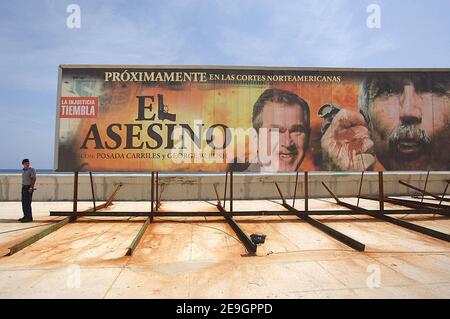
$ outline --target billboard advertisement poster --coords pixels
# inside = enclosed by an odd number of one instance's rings
[[[57,171],[202,172],[242,171],[249,172],[342,171],[364,171],[450,170],[450,69],[407,70],[331,69],[296,68],[173,66],[114,66],[62,65],[59,70],[55,147],[55,167]]]

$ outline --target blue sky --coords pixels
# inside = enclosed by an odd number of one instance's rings
[[[30,157],[35,168],[53,168],[53,156],[57,77],[57,65],[62,64],[147,64],[252,65],[314,67],[413,67],[450,68],[450,0],[395,0],[383,1],[367,0],[299,1],[267,0],[236,0],[118,1],[54,1],[30,0],[26,1],[1,1],[0,6],[0,65],[2,72],[0,79],[0,168],[17,168],[24,157]],[[67,6],[73,2],[81,7],[81,29],[70,29],[66,26]],[[369,15],[366,11],[369,4],[379,4],[381,11],[381,28],[367,28],[366,21]]]

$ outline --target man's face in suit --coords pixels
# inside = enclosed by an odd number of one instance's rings
[[[272,154],[271,163],[267,166],[263,166],[262,170],[275,171],[296,171],[299,167],[305,155],[305,148],[308,139],[306,119],[302,106],[297,104],[289,105],[284,103],[272,102],[270,101],[265,104],[261,115],[262,123],[261,127],[269,130],[267,145],[271,145],[276,151]]]

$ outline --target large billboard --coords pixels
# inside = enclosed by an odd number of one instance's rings
[[[56,171],[132,171],[213,172],[236,171],[259,172],[398,170],[450,170],[450,69],[405,70],[335,69],[244,67],[162,66],[120,66],[62,65],[59,70],[55,154]]]

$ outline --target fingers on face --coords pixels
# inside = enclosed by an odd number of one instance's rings
[[[361,126],[365,126],[366,124],[364,117],[358,112],[344,109],[340,110],[342,111],[339,111],[333,120],[330,126],[330,127],[337,128],[348,128],[361,125]]]
[[[369,138],[370,136],[369,132],[366,126],[358,125],[359,126],[354,126],[347,130],[353,132],[354,136],[354,138]]]
[[[374,152],[374,142],[369,138],[365,138],[361,148],[361,153],[369,153],[373,154]]]
[[[337,144],[341,144],[348,143],[355,139],[370,138],[370,135],[365,123],[364,119],[361,114],[353,111],[341,110],[336,116],[332,123],[328,129],[325,133],[322,138],[323,141],[327,141],[334,140]]]
[[[374,144],[372,140],[367,136],[366,137],[357,139],[353,139],[352,141],[344,143],[335,143],[333,142],[328,145],[327,151],[327,155],[342,169],[348,169],[352,170],[359,169],[366,169],[373,165],[375,160],[374,153]]]

